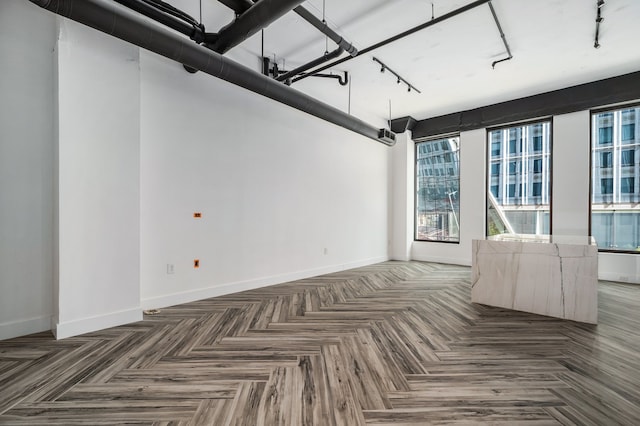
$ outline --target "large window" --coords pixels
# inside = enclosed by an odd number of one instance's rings
[[[488,132],[489,155],[487,202],[487,235],[506,233],[531,234],[550,234],[551,129],[551,122],[546,121],[492,130]],[[505,173],[499,172],[505,169]]]
[[[459,242],[460,213],[459,196],[459,178],[460,174],[459,161],[459,137],[452,137],[421,141],[416,143],[416,196],[415,239],[425,241]]]
[[[640,251],[640,175],[639,155],[640,141],[636,129],[640,121],[640,107],[627,108],[610,111],[600,112],[592,114],[592,156],[591,233],[594,237],[599,249],[609,251]]]

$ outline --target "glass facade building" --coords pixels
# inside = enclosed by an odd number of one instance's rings
[[[600,112],[592,114],[592,156],[591,233],[595,238],[599,248],[609,250],[640,251],[640,129],[640,107],[629,107],[611,111]]]
[[[488,223],[487,231],[488,236],[503,233],[550,234],[551,128],[551,122],[547,121],[493,130],[488,132],[488,189],[487,193],[488,209],[487,219]]]
[[[459,137],[451,137],[417,142],[415,156],[416,199],[415,240],[432,241],[459,242],[460,214],[459,192],[460,178],[459,155]]]

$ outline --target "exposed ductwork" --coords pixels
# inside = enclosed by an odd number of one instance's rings
[[[319,19],[308,10],[302,6],[297,6],[292,10],[315,27],[347,52],[354,58],[359,52],[354,46],[333,30],[323,21]],[[235,11],[236,15],[241,15],[253,6],[253,0],[217,0],[221,3]]]
[[[217,0],[221,3],[231,9],[235,12],[237,16],[240,15],[253,6],[253,0]]]
[[[240,15],[246,11],[253,6],[254,2],[251,0],[217,0],[221,3],[234,11],[236,15]]]
[[[292,10],[319,30],[326,35],[339,46],[349,53],[353,57],[357,56],[358,50],[350,43],[337,33],[327,26],[327,24],[317,18],[310,12],[302,6],[298,6]]]
[[[429,27],[454,17],[465,12],[489,2],[492,0],[477,0],[475,1],[429,21],[423,23],[403,32],[374,44],[359,51],[359,56],[377,49]],[[353,59],[353,56],[347,56],[324,65],[311,72],[305,74],[293,79],[293,82],[312,76],[327,69],[332,68],[349,60]]]
[[[338,57],[345,51],[341,46],[330,52],[326,53],[322,56],[292,70],[284,73],[276,77],[276,81],[284,81],[290,84],[290,79],[295,76],[308,70],[323,63]]]
[[[117,2],[160,23],[181,33],[188,36],[197,43],[205,42],[206,34],[204,26],[193,18],[162,2],[160,4],[143,0],[114,0]],[[163,9],[159,8],[160,5]]]
[[[282,16],[303,2],[305,0],[260,0],[243,13],[234,21],[221,29],[213,39],[205,44],[208,48],[222,54],[244,41]]]
[[[105,0],[29,0],[33,3],[48,10],[163,56],[277,101],[387,145],[394,143],[379,139],[379,129],[335,108],[226,58],[216,53],[161,27],[150,23],[136,13],[111,1]]]

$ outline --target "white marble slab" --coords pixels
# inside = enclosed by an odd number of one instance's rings
[[[472,240],[472,302],[583,322],[597,324],[597,254],[597,247],[592,237],[555,236],[521,236],[504,234],[485,240]]]

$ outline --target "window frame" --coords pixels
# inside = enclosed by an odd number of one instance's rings
[[[458,237],[457,241],[447,240],[427,240],[418,238],[418,170],[417,166],[418,154],[418,150],[421,143],[437,141],[445,139],[458,138],[458,199],[461,200],[461,177],[460,173],[462,161],[461,148],[461,140],[460,133],[457,132],[421,138],[414,140],[413,177],[413,192],[414,196],[413,215],[413,241],[423,243],[456,244],[460,245],[462,238],[461,221],[460,214],[462,210],[460,206],[457,213],[458,229]],[[433,146],[438,148],[429,153],[433,155],[442,155],[443,151],[439,149],[441,144],[437,144]],[[448,180],[449,176],[445,174],[444,176],[438,176]]]
[[[588,217],[589,235],[592,236],[593,216],[593,184],[594,165],[593,152],[596,145],[596,140],[594,140],[594,115],[605,113],[610,113],[613,115],[614,112],[627,109],[640,108],[640,101],[635,101],[630,103],[623,103],[611,105],[605,107],[593,108],[589,110],[589,184],[588,205],[589,203]],[[599,253],[628,254],[640,255],[640,251],[636,250],[617,249],[602,247],[597,247]],[[610,144],[598,144],[597,146],[600,147],[613,145],[613,137]],[[621,150],[625,149],[623,144]],[[613,213],[617,210],[612,209]],[[613,129],[613,122],[611,126]]]
[[[546,116],[520,121],[512,122],[485,128],[485,142],[486,156],[485,160],[484,213],[484,232],[485,238],[489,236],[489,215],[487,215],[489,198],[488,195],[490,191],[490,174],[491,160],[497,158],[491,154],[491,144],[493,141],[491,137],[491,132],[517,127],[530,126],[540,124],[549,123],[550,128],[549,135],[549,143],[550,145],[549,156],[549,234],[544,235],[553,235],[553,161],[554,141],[553,137],[554,123],[554,116]],[[522,135],[520,135],[520,145],[525,144],[522,140]],[[517,153],[521,155],[521,150]],[[518,161],[522,162],[522,158]],[[507,192],[504,196],[508,196]],[[522,187],[519,191],[522,192]],[[542,153],[542,151],[536,151]]]

